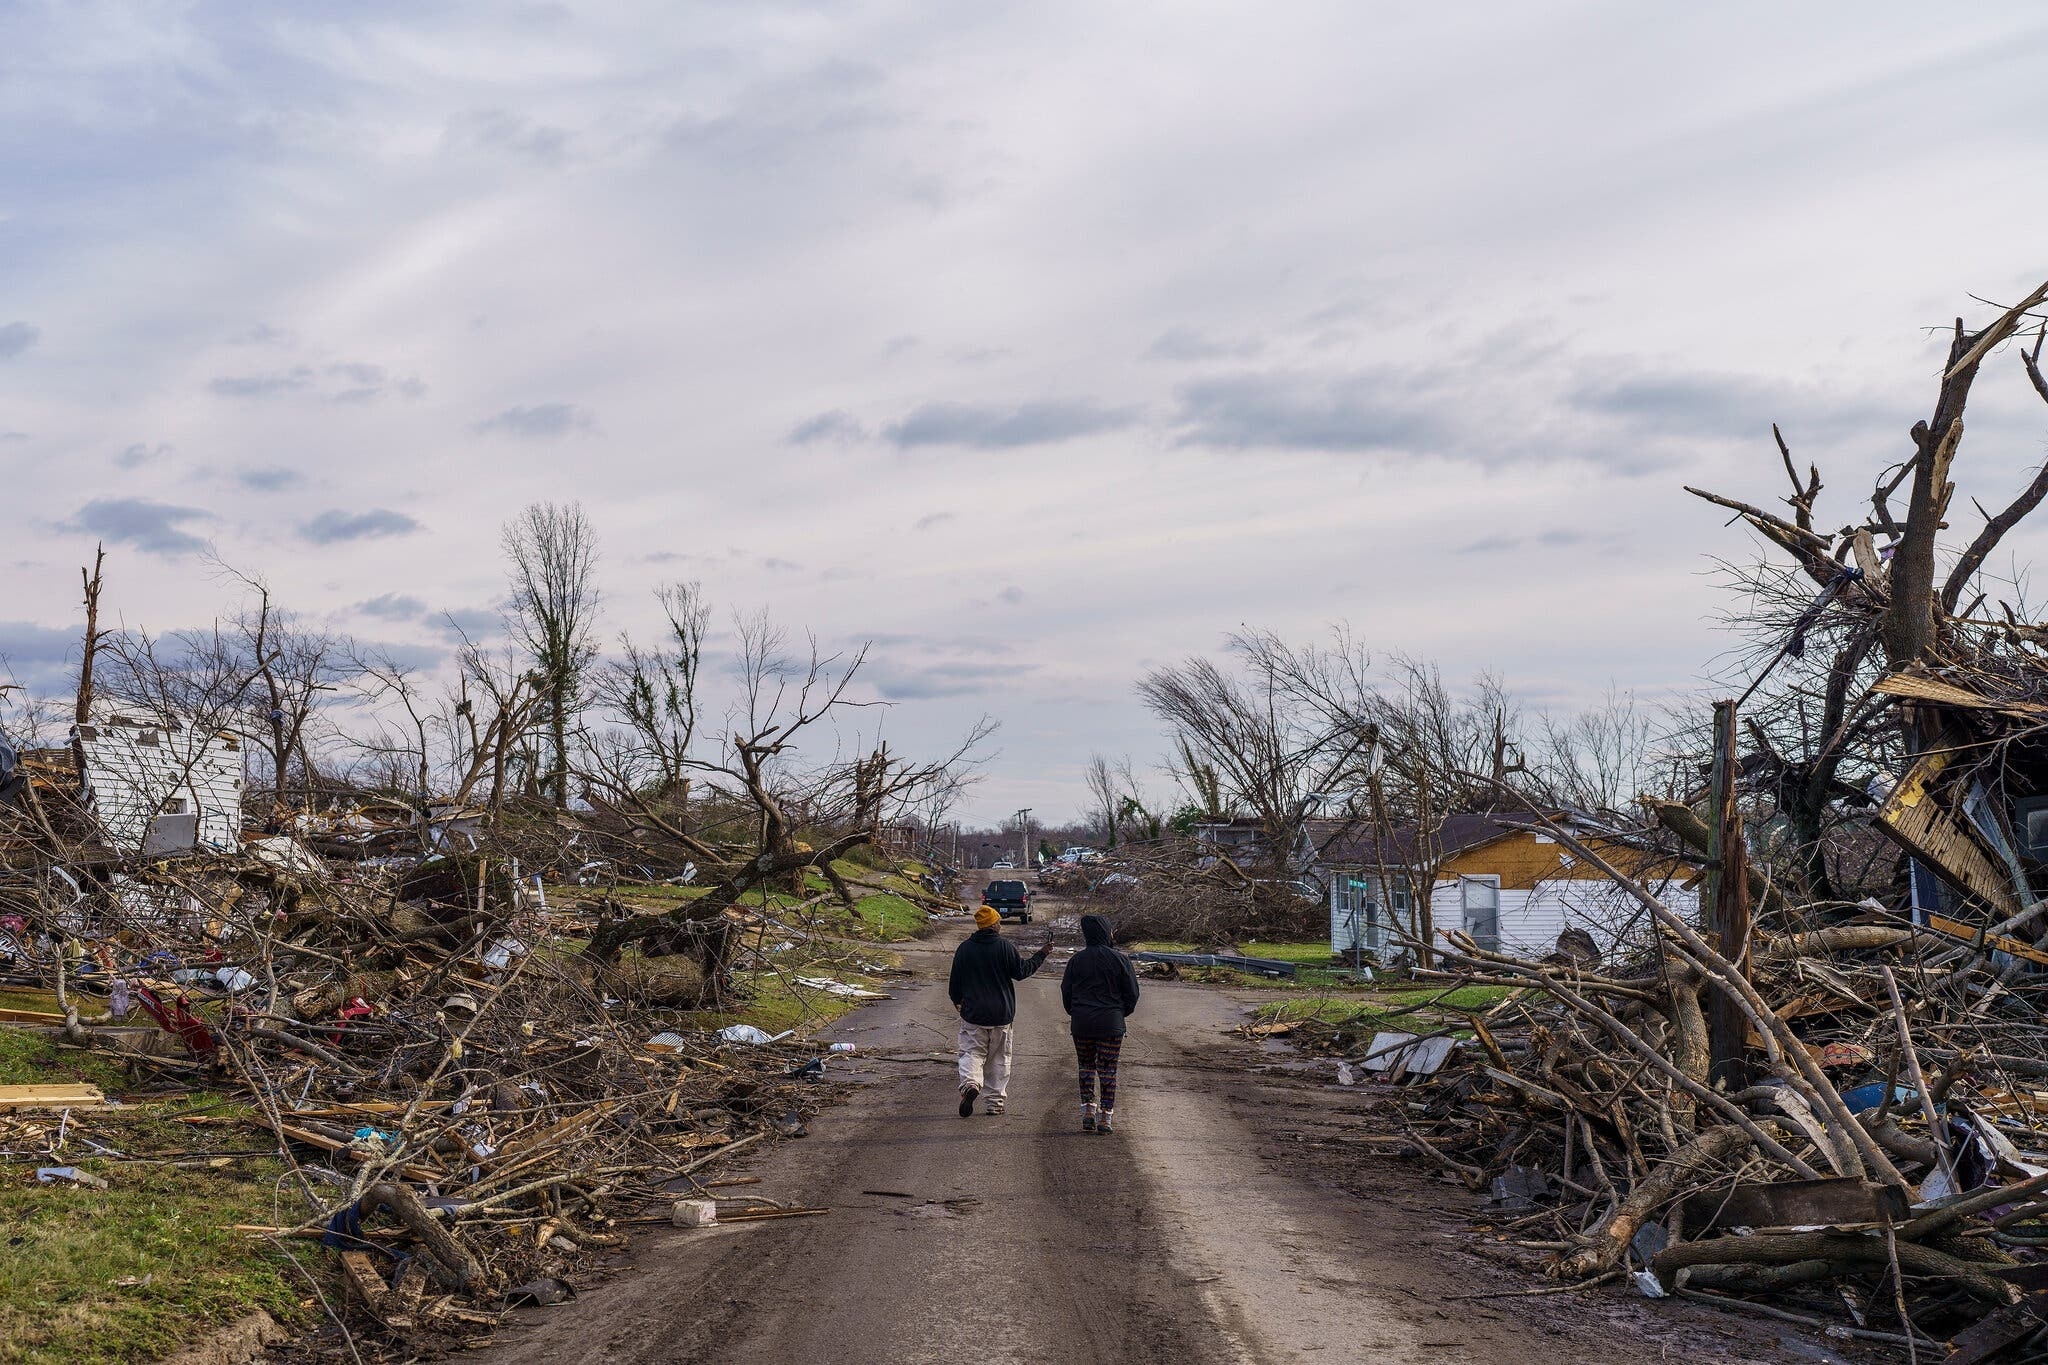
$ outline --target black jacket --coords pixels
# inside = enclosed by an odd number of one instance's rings
[[[1085,915],[1080,921],[1086,946],[1067,963],[1062,982],[1062,1002],[1070,1018],[1073,1037],[1089,1039],[1118,1038],[1126,1032],[1125,1018],[1136,1009],[1140,989],[1132,962],[1111,945],[1110,925],[1100,916]]]
[[[984,1028],[1011,1025],[1015,1016],[1014,982],[1032,976],[1044,962],[1049,949],[1043,947],[1027,960],[993,926],[975,931],[957,947],[949,980],[949,996],[965,1022]]]

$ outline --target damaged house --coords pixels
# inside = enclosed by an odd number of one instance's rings
[[[244,774],[241,738],[231,731],[199,729],[177,718],[106,709],[73,730],[75,749],[45,750],[33,756],[34,766],[51,775],[76,771],[76,754],[83,757],[86,801],[96,817],[103,841],[115,852],[166,855],[198,851],[239,851]]]
[[[1572,854],[1550,834],[1524,827],[1527,821],[1486,814],[1458,814],[1427,831],[1408,824],[1383,835],[1367,828],[1335,836],[1321,847],[1313,875],[1329,888],[1333,952],[1389,962],[1412,951],[1426,931],[1440,947],[1447,932],[1462,931],[1487,950],[1539,956],[1552,951],[1567,930],[1582,931],[1603,954],[1644,925],[1644,912],[1634,898],[1594,864]],[[1701,865],[1653,850],[1591,822],[1565,817],[1563,822],[1613,865],[1651,887],[1673,910],[1690,915],[1698,912]],[[1418,899],[1427,886],[1428,925],[1417,922]]]

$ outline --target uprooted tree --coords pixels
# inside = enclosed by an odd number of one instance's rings
[[[1966,406],[1983,367],[2009,343],[2032,389],[2048,402],[2048,383],[2040,366],[2047,284],[1977,329],[1955,320],[1930,415],[1911,427],[1909,453],[1879,474],[1863,508],[1832,530],[1819,520],[1820,470],[1810,463],[1802,476],[1781,429],[1773,426],[1777,457],[1790,484],[1786,515],[1697,487],[1688,491],[1733,513],[1787,558],[1726,565],[1742,603],[1728,617],[1749,642],[1745,668],[1755,695],[1744,708],[1746,786],[1767,797],[1785,827],[1776,867],[1805,899],[1848,900],[1877,888],[1893,862],[1868,857],[1869,845],[1845,847],[1833,835],[1864,821],[1874,801],[1873,786],[1929,741],[1904,711],[1868,694],[1876,677],[1949,654],[2037,650],[2048,633],[2022,619],[2020,603],[2000,602],[2000,620],[1978,616],[1990,592],[1981,581],[1986,563],[2007,535],[2048,497],[2048,463],[1996,513],[1973,502],[1983,522],[1964,546],[1944,545],[1956,489],[1952,477],[1964,437]],[[1654,813],[1703,853],[1704,827],[1681,803],[1661,802]]]

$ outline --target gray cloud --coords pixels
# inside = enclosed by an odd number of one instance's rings
[[[1576,386],[1565,399],[1578,412],[1614,419],[1626,429],[1646,435],[1714,439],[1766,439],[1773,421],[1784,424],[1788,437],[1803,436],[1831,439],[1884,430],[1903,431],[1919,413],[1889,394],[1829,392],[1753,376],[1723,372],[1646,370]]]
[[[921,532],[933,529],[941,525],[958,520],[958,514],[950,511],[937,511],[918,518],[912,525],[913,531]]]
[[[1092,400],[1043,400],[1007,406],[938,402],[918,407],[883,432],[895,445],[906,448],[930,445],[956,445],[985,449],[1005,449],[1052,443],[1130,426],[1137,419],[1134,409],[1106,407]]]
[[[449,143],[512,156],[546,168],[559,167],[569,160],[571,136],[566,129],[537,123],[502,109],[481,109],[457,115],[449,121],[447,136]]]
[[[49,628],[23,621],[0,621],[0,672],[36,694],[46,694],[69,682],[68,667],[79,638],[76,631]]]
[[[272,345],[290,347],[296,343],[295,333],[260,323],[229,336],[228,341],[233,344],[244,345]]]
[[[572,433],[591,430],[595,421],[587,410],[569,403],[554,402],[508,408],[476,424],[476,431],[488,434],[501,434],[524,438],[558,438]]]
[[[502,631],[504,622],[502,612],[489,607],[447,609],[440,613],[436,625],[443,632],[452,636],[466,636],[472,640],[492,636]]]
[[[360,647],[366,655],[385,660],[399,667],[423,671],[430,671],[437,668],[449,658],[451,651],[444,647],[403,642],[387,642],[365,641],[360,643]]]
[[[164,443],[155,444],[135,443],[125,448],[113,461],[120,469],[131,470],[166,458],[172,453],[173,447]]]
[[[29,433],[13,430],[0,430],[0,442],[18,442],[30,440]]]
[[[1428,382],[1386,367],[1336,374],[1271,371],[1211,377],[1182,386],[1177,420],[1184,443],[1236,449],[1267,448],[1344,452],[1418,450],[1446,453],[1457,443],[1445,417],[1434,411]]]
[[[331,401],[341,403],[367,403],[391,394],[408,399],[416,399],[425,393],[426,385],[416,377],[410,376],[394,379],[384,367],[362,362],[341,362],[326,366],[324,374],[342,385],[325,395]]]
[[[1564,528],[1555,528],[1534,534],[1496,533],[1454,547],[1451,552],[1460,555],[1474,555],[1534,549],[1564,549],[1588,546],[1611,547],[1619,543],[1620,537]]]
[[[357,540],[408,534],[421,529],[420,524],[408,515],[388,509],[371,509],[360,512],[351,512],[334,509],[319,514],[299,527],[300,537],[314,544],[325,545]]]
[[[259,399],[318,390],[326,401],[341,403],[366,403],[388,395],[414,399],[425,393],[426,385],[416,377],[394,378],[384,366],[358,361],[328,363],[318,369],[305,364],[260,373],[215,377],[206,385],[215,395],[236,399]]]
[[[865,427],[850,414],[840,410],[832,410],[809,418],[793,427],[785,439],[792,444],[808,444],[825,440],[844,442],[864,439],[867,434]]]
[[[315,374],[309,366],[297,366],[290,369],[250,375],[216,377],[208,382],[207,388],[218,396],[241,399],[272,397],[281,394],[306,390],[314,384]]]
[[[36,343],[40,336],[40,329],[22,321],[15,321],[0,326],[0,360],[10,359],[23,353]]]
[[[244,467],[234,472],[233,478],[244,488],[258,492],[277,492],[299,487],[306,481],[300,471],[283,466]]]
[[[428,609],[425,601],[415,596],[386,593],[379,596],[355,603],[352,610],[360,614],[382,619],[395,620],[415,619],[425,614]]]
[[[1258,354],[1262,348],[1258,341],[1227,342],[1212,337],[1190,326],[1176,325],[1158,336],[1146,353],[1148,359],[1171,361],[1198,361],[1228,358],[1246,358]]]
[[[1006,605],[1014,606],[1022,604],[1025,599],[1025,595],[1021,588],[1011,584],[997,593],[997,600]]]
[[[1015,684],[1036,671],[1036,665],[1014,661],[998,662],[955,661],[907,664],[890,661],[872,665],[862,674],[883,698],[895,700],[926,699],[973,695]]]
[[[111,542],[132,545],[146,552],[164,555],[185,553],[204,548],[205,540],[183,529],[185,522],[212,520],[211,514],[201,509],[164,504],[143,498],[95,499],[85,504],[62,529],[86,532]]]

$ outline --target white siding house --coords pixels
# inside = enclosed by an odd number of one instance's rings
[[[1430,917],[1440,945],[1446,932],[1463,931],[1483,948],[1543,957],[1557,948],[1559,935],[1568,929],[1584,930],[1604,954],[1628,938],[1642,939],[1649,918],[1635,898],[1588,863],[1580,863],[1550,836],[1483,815],[1457,815],[1425,834],[1404,827],[1383,838],[1369,834],[1331,840],[1316,871],[1329,888],[1333,952],[1349,956],[1360,939],[1364,956],[1386,963],[1411,952],[1418,925],[1414,902],[1427,879]],[[1581,829],[1578,835],[1610,861],[1647,885],[1673,912],[1697,919],[1699,865],[1651,852],[1600,831]]]
[[[90,801],[109,846],[122,851],[174,852],[239,849],[243,772],[241,739],[232,732],[202,732],[180,722],[117,711],[76,729],[84,752]]]
[[[1647,922],[1647,914],[1631,893],[1610,881],[1558,878],[1524,889],[1502,888],[1499,874],[1462,875],[1434,883],[1431,895],[1432,919],[1440,937],[1448,929],[1462,929],[1483,947],[1518,955],[1539,957],[1555,949],[1560,934],[1568,928],[1584,929],[1605,953],[1632,930],[1640,930]],[[1660,899],[1673,911],[1689,919],[1697,919],[1699,892],[1674,881],[1661,888]]]

